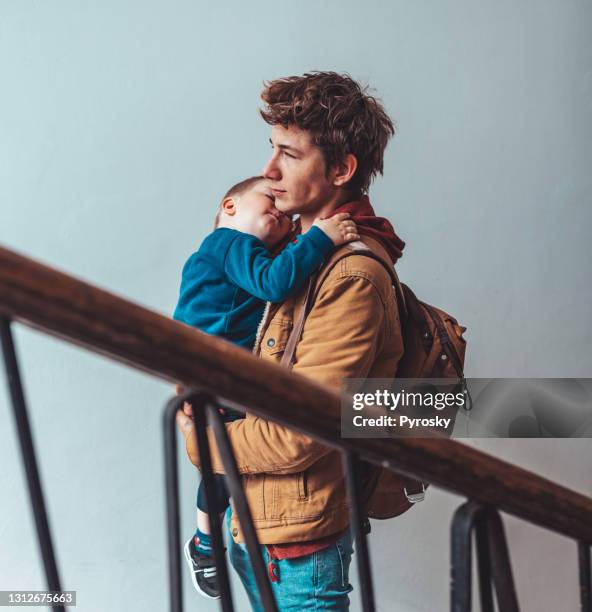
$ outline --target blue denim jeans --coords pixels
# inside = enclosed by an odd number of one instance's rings
[[[279,581],[270,583],[280,612],[288,612],[320,610],[345,611],[349,610],[349,599],[348,594],[353,588],[349,582],[349,568],[353,550],[351,528],[334,544],[323,550],[300,558],[277,560],[273,562],[279,566]],[[228,552],[230,562],[239,576],[248,595],[253,612],[263,612],[255,579],[245,544],[236,544],[230,533],[230,521],[231,509],[226,513]],[[266,548],[262,544],[261,549],[266,566],[270,560]]]

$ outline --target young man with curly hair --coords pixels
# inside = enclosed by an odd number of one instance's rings
[[[262,117],[271,127],[271,155],[263,170],[280,211],[288,215],[299,214],[302,233],[308,230],[316,217],[326,217],[343,212],[350,213],[366,246],[385,261],[397,262],[405,243],[397,236],[388,220],[376,216],[367,194],[372,179],[383,170],[383,153],[395,127],[381,104],[349,76],[330,72],[314,72],[267,82],[262,93]],[[279,610],[349,610],[349,566],[353,551],[347,495],[340,453],[303,434],[247,413],[246,418],[227,424],[227,428],[269,572]],[[353,253],[341,260],[327,275],[308,314],[293,358],[293,371],[340,391],[343,378],[381,378],[394,376],[403,350],[397,307],[389,273],[373,258]],[[268,304],[254,351],[261,358],[280,363],[293,322],[295,307],[304,300],[304,290],[280,304]],[[227,520],[230,561],[243,582],[254,610],[262,610],[254,576],[236,515]],[[198,463],[193,434],[186,429],[187,450],[194,463]],[[219,455],[213,453],[214,472],[224,473]]]

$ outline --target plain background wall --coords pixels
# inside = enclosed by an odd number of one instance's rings
[[[589,0],[404,2],[398,1],[248,2],[42,2],[0,0],[0,243],[166,314],[175,306],[182,263],[210,229],[218,199],[231,183],[260,171],[269,153],[269,129],[257,115],[262,80],[318,69],[345,71],[374,88],[399,127],[386,153],[385,174],[370,191],[377,212],[389,217],[408,245],[398,271],[420,296],[453,312],[468,329],[468,376],[590,376],[592,330],[590,272],[592,113],[592,5]],[[160,416],[171,386],[19,326],[16,336],[64,586],[77,590],[80,611],[165,610],[167,598],[162,452]],[[374,525],[371,545],[381,610],[413,612],[448,609],[449,519],[462,498],[431,489],[427,501],[399,520]],[[5,385],[0,394],[0,589],[44,588],[44,584]],[[520,598],[526,611],[578,610],[576,550],[574,543],[509,517],[506,522]],[[480,440],[472,444],[591,495],[592,488],[590,441]],[[195,475],[181,454],[184,534],[192,531]],[[217,607],[193,594],[185,578],[186,600],[191,609],[213,610]],[[240,611],[248,609],[239,585],[234,585]]]

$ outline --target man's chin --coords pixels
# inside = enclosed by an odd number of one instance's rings
[[[299,207],[288,199],[285,199],[276,197],[275,202],[275,206],[279,211],[288,216],[295,214],[300,212]]]

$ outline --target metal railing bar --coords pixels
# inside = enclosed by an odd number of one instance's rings
[[[592,612],[592,580],[591,557],[590,546],[587,542],[578,541],[578,548],[579,574],[581,609],[582,612]]]
[[[482,612],[494,612],[494,606],[492,589],[491,565],[488,527],[488,513],[487,508],[468,500],[456,510],[453,517],[451,528],[451,608],[452,612],[469,612],[472,608],[472,534],[475,533],[475,539],[477,554],[480,601]]]
[[[234,611],[223,537],[222,533],[220,517],[216,510],[214,486],[215,487],[214,475],[212,467],[209,443],[206,428],[206,406],[211,401],[210,397],[202,393],[197,393],[190,396],[187,401],[193,405],[193,418],[195,425],[195,435],[200,459],[202,479],[204,484],[214,553],[214,559],[216,563],[217,575],[221,596],[221,605],[223,612],[230,612]]]
[[[505,612],[519,612],[519,606],[514,582],[513,578],[509,553],[503,525],[500,515],[495,509],[489,508],[487,511],[487,524],[488,536],[491,557],[492,577],[495,587],[496,597],[499,609]]]
[[[472,558],[471,539],[473,527],[476,521],[483,513],[483,508],[471,502],[465,502],[454,513],[451,525],[451,580],[450,587],[452,612],[470,612],[472,603]]]
[[[0,315],[0,334],[7,378],[18,435],[22,459],[25,468],[31,504],[34,516],[38,540],[42,556],[48,590],[53,591],[61,591],[60,582],[43,492],[25,400],[11,327],[11,321],[7,318]],[[63,612],[66,608],[62,605],[53,605],[54,612]]]
[[[487,523],[483,514],[476,522],[474,529],[476,542],[480,600],[481,604],[481,612],[495,612],[493,597],[492,586],[491,554],[487,528]]]
[[[181,570],[181,561],[179,491],[176,432],[176,414],[183,404],[184,397],[174,397],[167,403],[163,415],[163,425],[165,472],[165,489],[167,528],[169,593],[170,612],[183,612],[183,596]]]
[[[362,604],[364,612],[375,612],[375,603],[374,592],[367,538],[363,528],[364,517],[361,508],[361,498],[356,469],[356,457],[350,452],[344,451],[342,455],[345,470],[348,493],[350,498],[350,506],[351,524],[354,531],[357,557],[358,575],[359,575]]]
[[[242,485],[242,480],[236,462],[228,434],[224,423],[213,401],[207,404],[208,422],[214,432],[218,449],[226,475],[228,488],[234,503],[255,577],[261,600],[266,612],[278,612],[277,606],[262,554],[249,506]]]

